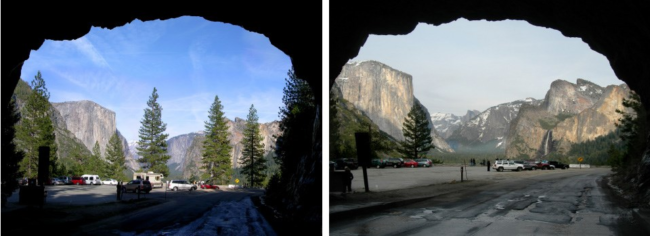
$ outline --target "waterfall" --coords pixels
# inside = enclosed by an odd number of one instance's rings
[[[547,130],[547,132],[545,136],[544,145],[544,152],[543,156],[545,156],[549,154],[549,143],[552,139],[552,130]]]

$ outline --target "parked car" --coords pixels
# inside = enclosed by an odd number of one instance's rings
[[[335,160],[336,164],[336,168],[341,170],[345,168],[346,166],[350,169],[354,170],[358,169],[359,166],[355,158],[340,158]]]
[[[549,165],[553,165],[556,168],[564,169],[568,169],[570,165],[566,164],[556,161],[548,161]]]
[[[372,159],[371,162],[371,166],[373,166],[377,168],[382,168],[386,167],[386,164],[384,160],[380,159]]]
[[[389,158],[385,160],[386,166],[393,166],[395,168],[402,167],[404,164],[404,160],[401,158]]]
[[[85,174],[81,176],[84,180],[84,183],[88,185],[101,185],[102,183],[100,177],[97,175],[89,174]]]
[[[76,185],[84,185],[85,183],[84,179],[83,178],[79,176],[76,176],[71,178],[71,184]]]
[[[219,187],[211,182],[205,182],[201,184],[200,183],[200,188],[203,189],[213,189],[217,190],[220,189]]]
[[[493,164],[492,168],[500,172],[501,171],[507,170],[516,171],[522,171],[524,168],[522,164],[519,164],[517,163],[513,160],[498,160]]]
[[[549,170],[549,169],[551,170],[555,169],[555,167],[554,165],[550,165],[549,163],[545,161],[541,161],[541,162],[536,163],[536,169]]]
[[[108,178],[110,179],[106,179],[101,181],[103,183],[101,184],[110,185],[117,185],[118,183],[118,181],[114,179]]]
[[[196,190],[197,188],[197,186],[188,182],[189,181],[183,180],[171,180],[169,185],[168,188],[173,191],[184,190],[190,190],[188,191]]]
[[[61,176],[59,177],[58,177],[63,183],[64,184],[68,185],[71,184],[72,184],[72,177],[68,176]]]
[[[431,160],[429,159],[417,159],[415,160],[418,164],[418,167],[431,167],[433,164]]]
[[[137,180],[132,180],[128,182],[129,183],[123,185],[122,190],[122,192],[126,192],[131,191],[135,193],[140,192],[148,193],[152,190],[152,186],[150,182],[147,180],[135,179]]]
[[[63,181],[62,181],[58,178],[53,178],[51,179],[49,184],[52,185],[62,185],[64,184]]]
[[[405,167],[409,167],[413,168],[418,166],[418,162],[416,162],[416,161],[412,159],[408,159],[406,162],[405,160],[403,166]]]
[[[535,162],[531,161],[523,161],[515,160],[515,163],[522,164],[524,168],[524,170],[535,170],[537,166]]]

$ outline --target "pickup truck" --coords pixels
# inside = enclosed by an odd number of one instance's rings
[[[564,169],[568,169],[570,165],[566,164],[556,161],[550,161],[548,162],[551,166],[552,165],[556,168]]]
[[[513,160],[499,160],[495,161],[492,167],[492,168],[497,170],[498,171],[510,170],[513,171],[522,171],[524,168],[525,167],[521,164],[517,163]]]

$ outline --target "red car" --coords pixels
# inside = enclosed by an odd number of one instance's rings
[[[409,167],[413,168],[418,166],[418,162],[414,161],[416,160],[410,159],[406,161],[405,161],[403,165],[405,167]]]
[[[74,176],[76,177],[72,177],[71,183],[74,185],[84,185],[85,183],[83,178],[78,176]]]
[[[208,183],[203,183],[205,184],[201,184],[200,187],[202,189],[214,189],[216,190],[221,189],[216,185]]]

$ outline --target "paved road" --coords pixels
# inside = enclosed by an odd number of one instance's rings
[[[603,177],[611,173],[607,168],[583,170],[563,171],[562,170],[512,173],[506,172],[485,174],[495,182],[484,187],[477,187],[439,196],[429,200],[397,208],[383,209],[373,213],[346,220],[330,219],[330,235],[650,235],[640,223],[636,223],[630,210],[621,208],[606,194],[607,188],[603,188]],[[392,179],[387,172],[374,172],[387,178]],[[411,171],[416,174],[415,170],[400,170]]]

